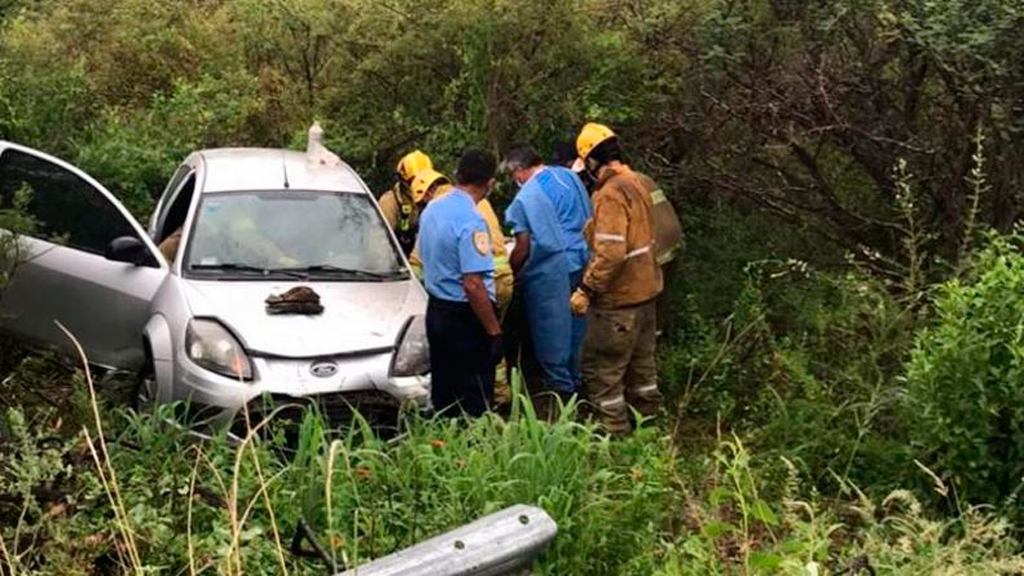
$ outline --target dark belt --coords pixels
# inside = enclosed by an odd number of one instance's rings
[[[429,296],[428,305],[441,309],[456,310],[471,309],[469,302],[452,301],[439,298],[433,296]]]
[[[428,306],[438,310],[453,311],[466,311],[473,312],[472,307],[468,301],[463,302],[447,300],[428,295]],[[491,302],[496,314],[498,314],[498,308],[495,302]]]

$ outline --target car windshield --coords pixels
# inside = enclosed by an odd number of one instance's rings
[[[250,278],[254,277],[341,280],[389,280],[407,277],[402,261],[383,220],[367,194],[282,190],[207,194],[202,198],[186,251],[186,273],[191,277]]]

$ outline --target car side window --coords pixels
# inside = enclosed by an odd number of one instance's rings
[[[158,198],[157,204],[154,211],[151,216],[150,231],[155,241],[159,242],[161,234],[160,225],[165,219],[166,214],[170,206],[170,201],[180,187],[185,177],[191,173],[191,167],[186,165],[181,165],[176,170],[167,185]]]
[[[158,231],[158,242],[163,240],[178,230],[183,226],[188,214],[196,184],[196,178],[193,172],[184,183],[180,186],[180,190],[174,196],[173,200],[163,216],[163,220]]]
[[[37,223],[35,236],[70,247],[103,255],[112,239],[123,236],[139,237],[137,233],[120,211],[94,187],[73,172],[36,156],[16,150],[7,149],[0,154],[0,202],[6,206],[11,205],[14,196],[19,190],[27,188],[31,195],[27,210]]]

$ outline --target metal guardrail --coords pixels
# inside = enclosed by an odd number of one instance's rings
[[[540,554],[557,534],[557,523],[543,510],[534,506],[516,505],[362,566],[341,573],[336,576],[512,576],[526,573]]]

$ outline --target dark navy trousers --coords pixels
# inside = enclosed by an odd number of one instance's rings
[[[453,417],[464,413],[470,416],[480,416],[489,409],[494,395],[495,367],[491,359],[490,346],[491,340],[468,303],[448,301],[430,297],[426,318],[427,335],[430,349],[431,373],[431,399],[436,412]]]

